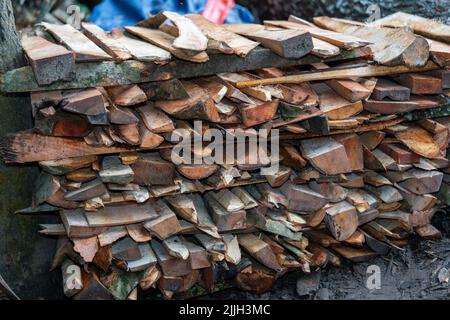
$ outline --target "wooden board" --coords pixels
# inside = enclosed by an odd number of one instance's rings
[[[143,205],[135,204],[119,204],[109,205],[99,209],[97,212],[85,212],[86,218],[90,226],[94,227],[105,226],[117,226],[129,224],[133,224],[146,221],[157,218],[158,215],[151,205],[148,203]]]
[[[243,57],[247,56],[250,51],[257,47],[259,43],[250,40],[227,30],[225,27],[217,25],[204,17],[198,14],[189,14],[185,16],[193,21],[210,40],[216,41],[224,44],[232,49],[236,55]]]
[[[107,53],[112,56],[114,60],[120,61],[124,61],[132,58],[131,53],[116,39],[114,39],[112,35],[106,32],[100,27],[92,23],[82,22],[82,26],[85,34],[88,38],[102,49]],[[136,60],[138,58],[135,56]]]
[[[420,96],[411,96],[410,100],[404,101],[398,101],[384,100],[380,101],[372,100],[363,101],[364,109],[373,113],[386,114],[399,114],[409,112],[418,109],[426,109],[435,108],[439,106],[440,104],[438,99],[429,98]]]
[[[75,61],[73,54],[62,46],[53,43],[48,41],[43,38],[34,36],[30,37],[26,36],[22,38],[22,46],[29,62],[32,67],[38,84],[41,85],[47,85],[59,80],[65,81],[72,80],[74,75]]]
[[[312,36],[319,39],[327,42],[340,48],[351,49],[364,46],[371,43],[370,41],[354,36],[342,34],[335,32],[314,27],[299,24],[287,21],[263,21],[267,25],[281,27],[289,29],[299,30],[307,32],[310,32]]]
[[[87,38],[86,36],[74,28],[70,25],[56,25],[42,22],[43,27],[53,35],[56,39],[62,43],[68,48],[74,52],[76,61],[82,62],[103,61],[112,59],[112,57]]]

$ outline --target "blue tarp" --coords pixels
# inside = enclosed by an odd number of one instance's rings
[[[174,0],[103,0],[100,4],[95,7],[89,20],[106,30],[110,30],[116,27],[122,27],[128,25],[133,25],[142,20],[161,11],[173,11],[181,14],[194,13],[200,13],[204,10],[207,0],[184,0],[180,1]],[[255,20],[249,10],[239,5],[235,5],[230,12],[224,23],[251,23]]]

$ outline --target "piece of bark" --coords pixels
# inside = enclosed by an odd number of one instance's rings
[[[165,239],[180,232],[181,228],[180,224],[175,214],[162,200],[157,200],[153,205],[154,210],[157,212],[158,216],[155,218],[145,223],[144,226],[150,233],[156,237],[161,240]]]
[[[133,106],[147,101],[147,96],[138,85],[128,85],[124,86],[109,87],[106,90],[113,103],[119,106]]]
[[[326,222],[328,228],[336,240],[341,241],[348,239],[356,230],[358,226],[358,218],[356,208],[345,201],[339,203],[332,206],[326,210],[325,222]]]
[[[209,58],[206,52],[202,51],[194,55],[189,55],[184,51],[180,49],[174,48],[173,43],[176,38],[162,31],[150,29],[141,27],[134,27],[125,27],[126,31],[143,39],[144,40],[169,52],[179,59],[188,61],[192,62],[201,63],[205,62],[209,60]]]
[[[71,92],[71,90],[63,95],[63,99],[60,104],[63,110],[71,112],[88,116],[94,116],[106,113],[105,104],[102,93],[97,89],[93,88],[80,91]]]
[[[250,40],[227,30],[225,27],[217,25],[206,18],[198,14],[189,14],[185,16],[193,21],[209,39],[215,41],[220,42],[229,47],[233,50],[236,55],[243,57],[247,56],[249,52],[259,45],[259,43]]]
[[[68,80],[72,80],[74,76],[74,72],[75,60],[73,54],[62,46],[50,42],[40,37],[34,36],[30,37],[26,36],[22,38],[22,43],[23,49],[31,66],[32,66],[38,85],[47,85],[59,80],[63,81]]]
[[[92,237],[84,238],[72,238],[72,240],[74,244],[74,248],[73,246],[74,251],[78,252],[85,262],[92,262],[99,248],[97,236],[90,236]]]
[[[325,197],[309,188],[304,186],[297,185],[293,185],[288,182],[281,187],[281,192],[285,195],[288,200],[288,204],[287,209],[295,212],[299,212],[308,211],[308,212],[315,211],[323,207],[327,202]]]
[[[150,103],[145,106],[139,107],[137,110],[143,120],[146,127],[151,131],[157,133],[172,132],[175,128],[172,120],[164,113],[160,110],[155,108]]]
[[[117,61],[124,61],[132,58],[130,52],[109,34],[100,27],[92,23],[82,22],[82,25],[84,33],[88,38],[116,60]]]
[[[146,62],[152,62],[164,64],[170,61],[172,57],[170,52],[150,43],[143,41],[138,40],[134,38],[124,35],[122,30],[113,29],[111,35],[113,39],[119,43],[119,45],[129,52],[133,58],[139,61]]]
[[[164,100],[156,101],[154,105],[155,107],[160,109],[176,118],[183,119],[198,119],[213,122],[220,122],[220,117],[214,103],[205,90],[191,81],[182,81],[182,83],[190,97],[188,99],[172,100]]]
[[[346,151],[343,145],[335,141],[333,138],[319,138],[304,140],[300,141],[300,146],[303,156],[310,161],[313,166],[320,171],[326,174],[331,175],[342,173],[347,173],[352,171]]]
[[[404,86],[399,85],[392,81],[385,79],[378,79],[377,84],[373,91],[371,98],[375,100],[382,100],[386,98],[396,101],[406,101],[410,99],[410,95],[411,91],[410,89]]]
[[[172,184],[174,179],[175,167],[173,164],[166,161],[161,158],[158,153],[149,153],[143,154],[143,153],[139,155],[139,160],[131,166],[134,172],[135,177],[134,182],[140,185],[165,185]]]
[[[151,245],[157,257],[159,265],[162,271],[165,276],[171,276],[173,277],[188,275],[191,271],[190,263],[188,259],[184,260],[170,256],[164,247],[156,240],[152,240]]]
[[[75,53],[75,57],[76,61],[83,62],[103,61],[107,60],[111,60],[111,56],[105,52],[92,42],[83,34],[68,24],[64,25],[56,25],[42,22],[42,26],[54,36],[57,40],[61,42],[67,47]]]
[[[347,100],[339,95],[327,85],[323,83],[318,83],[311,86],[318,95],[320,100],[320,110],[327,114],[328,118],[333,120],[344,119],[350,117],[359,113],[363,110],[363,106],[361,101],[351,102]]]
[[[411,150],[414,152],[427,158],[439,158],[442,152],[438,146],[429,132],[419,127],[409,125],[404,128],[406,129],[395,133],[395,136]]]
[[[97,212],[86,212],[85,214],[90,226],[96,227],[107,226],[116,226],[139,223],[153,219],[158,216],[154,209],[149,203],[143,204],[126,204],[111,204],[97,210]]]
[[[281,267],[278,262],[272,250],[269,245],[254,235],[252,234],[247,234],[243,235],[238,235],[238,239],[239,243],[244,249],[247,252],[254,258],[270,269],[277,271],[281,271]]]

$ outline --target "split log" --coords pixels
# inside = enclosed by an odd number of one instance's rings
[[[114,258],[118,260],[131,261],[140,259],[142,256],[141,252],[139,249],[138,244],[128,237],[125,237],[125,238],[118,241],[112,245],[112,254]]]
[[[113,29],[112,34],[113,39],[116,41],[130,53],[134,59],[144,62],[152,62],[157,63],[164,64],[171,60],[172,56],[170,52],[150,43],[143,41],[138,40],[134,38],[124,35],[122,31],[117,29]]]
[[[180,59],[192,62],[201,63],[205,62],[209,60],[209,58],[206,52],[202,51],[194,55],[189,55],[184,51],[173,46],[174,40],[175,42],[175,37],[163,32],[164,31],[150,29],[136,26],[134,27],[128,26],[130,27],[124,27],[126,31],[141,38],[146,41],[167,51],[174,55],[176,57]]]
[[[105,186],[99,178],[94,180],[83,184],[79,189],[66,193],[64,197],[66,200],[73,201],[85,201],[94,198],[102,196],[109,193]]]
[[[56,39],[64,44],[68,48],[74,52],[76,61],[82,62],[103,61],[107,60],[111,60],[111,56],[105,52],[92,42],[83,34],[74,28],[70,25],[56,25],[42,22],[42,26],[53,35]]]
[[[288,29],[300,30],[305,32],[309,32],[315,38],[322,40],[339,47],[345,49],[351,49],[364,46],[370,43],[372,41],[362,40],[366,38],[360,38],[356,36],[348,35],[343,34],[327,30],[321,29],[316,27],[312,27],[288,21],[263,21],[267,25],[281,27]]]
[[[163,240],[162,243],[163,247],[165,248],[169,255],[178,258],[185,260],[189,258],[189,251],[188,249],[178,236],[175,235],[170,237]]]
[[[243,229],[246,227],[246,212],[244,209],[244,205],[237,196],[227,189],[224,189],[216,194],[210,193],[206,193],[205,198],[209,212],[216,225],[219,232],[229,231]]]
[[[346,119],[359,113],[363,110],[363,106],[361,100],[353,103],[340,96],[327,85],[323,83],[318,83],[311,86],[318,95],[320,102],[319,101],[320,110],[324,112],[330,120]]]
[[[285,183],[281,188],[282,193],[285,195],[288,200],[288,204],[287,209],[296,212],[310,211],[309,212],[318,210],[324,206],[327,202],[324,196],[318,193],[307,187],[302,186],[298,185],[293,185],[289,183]]]
[[[278,262],[272,250],[269,245],[259,238],[252,234],[246,234],[244,235],[238,235],[238,239],[239,243],[244,249],[247,252],[254,258],[265,266],[273,270],[277,271],[281,271],[281,267]]]
[[[403,198],[399,191],[394,187],[392,186],[387,185],[385,186],[378,187],[366,186],[367,190],[374,194],[379,198],[385,203],[394,203],[403,200]]]
[[[325,222],[328,228],[336,240],[343,241],[347,239],[357,230],[358,224],[358,218],[356,208],[345,201],[339,203],[332,206],[326,210]]]
[[[155,107],[160,109],[176,118],[183,119],[198,119],[213,122],[219,122],[220,118],[214,102],[208,95],[206,91],[191,81],[182,81],[182,83],[190,97],[188,99],[172,100],[171,101],[165,100],[155,101]]]
[[[88,263],[93,261],[94,258],[99,248],[98,245],[98,241],[97,236],[91,236],[93,237],[83,238],[72,238],[73,244],[74,242],[73,250],[79,253],[83,260]]]
[[[385,136],[385,133],[381,131],[371,131],[361,134],[360,137],[361,143],[368,149],[372,151],[373,150],[381,143]]]
[[[383,152],[379,149],[375,149],[371,151],[363,145],[364,159],[364,164],[366,168],[377,171],[381,171],[394,170],[396,169],[396,164],[395,160]]]
[[[98,235],[106,231],[106,227],[92,227],[90,226],[82,209],[78,209],[74,210],[62,210],[60,216],[67,234],[68,238],[76,238],[91,237],[95,235]]]
[[[339,135],[336,135],[334,138],[336,141],[344,146],[352,171],[362,171],[364,167],[364,163],[362,145],[360,138],[357,134],[343,134]]]
[[[142,223],[138,223],[140,224],[135,224],[127,225],[126,228],[129,236],[136,242],[140,243],[147,242],[151,240],[151,237],[149,233],[144,227]]]
[[[413,169],[411,173],[412,177],[409,178],[399,183],[400,186],[415,194],[422,195],[438,192],[441,186],[442,181],[443,177],[443,173],[438,171],[422,171]]]
[[[353,262],[363,262],[368,260],[378,255],[377,253],[368,249],[364,248],[354,248],[348,247],[341,245],[335,245],[331,248],[340,255],[349,260]]]
[[[184,16],[174,12],[164,11],[145,20],[138,23],[137,26],[143,27],[158,28],[168,19],[174,24],[178,31],[178,36],[173,42],[173,47],[190,52],[199,52],[207,49],[208,40],[202,32],[191,20]]]
[[[409,88],[396,84],[396,83],[386,79],[378,79],[377,84],[372,94],[371,98],[375,100],[382,100],[386,98],[396,101],[409,101],[410,97],[411,90]]]
[[[412,94],[437,94],[442,93],[442,80],[425,74],[411,73],[410,74],[406,74],[399,76],[396,80],[401,84],[410,89]]]
[[[393,144],[382,143],[379,148],[382,151],[391,157],[399,164],[409,164],[416,163],[420,161],[420,156],[400,146]]]
[[[122,164],[119,158],[115,156],[108,156],[103,158],[102,169],[99,173],[100,178],[102,182],[107,183],[112,183],[124,185],[129,183],[133,181],[134,177],[134,173],[130,166]]]
[[[145,92],[149,100],[172,100],[185,99],[189,98],[189,94],[186,91],[181,82],[177,78],[172,80],[153,82],[144,83],[140,84],[140,88]]]
[[[343,200],[347,197],[347,193],[346,190],[339,185],[335,183],[331,182],[323,183],[318,183],[315,181],[311,181],[308,185],[311,189],[321,194],[329,201],[333,203],[339,202]]]
[[[300,141],[300,146],[303,156],[310,161],[313,166],[320,171],[328,175],[333,175],[341,173],[347,173],[352,171],[348,157],[344,146],[333,139],[324,137],[325,138],[319,138],[304,140]]]
[[[86,217],[90,226],[96,227],[107,226],[116,226],[139,223],[156,218],[157,214],[151,205],[149,203],[145,204],[111,204],[97,210],[97,212],[85,212]]]
[[[395,133],[395,136],[411,150],[414,152],[427,158],[439,158],[441,155],[441,151],[439,147],[433,139],[433,138],[429,132],[419,127],[409,125],[404,127],[404,130],[399,131]]]
[[[202,269],[210,267],[211,265],[208,254],[206,250],[190,241],[183,239],[183,243],[186,247],[188,249],[189,257],[190,267],[194,270]]]
[[[192,180],[199,180],[207,178],[215,173],[219,170],[219,166],[215,164],[209,165],[206,164],[192,165],[181,164],[176,167],[177,171],[183,175],[185,177]]]
[[[250,104],[243,104],[239,106],[239,110],[244,124],[246,127],[250,127],[267,122],[271,120],[275,117],[278,108],[279,102],[278,100],[274,100],[269,102],[264,102],[256,100]]]
[[[175,171],[175,166],[171,163],[162,159],[158,153],[140,153],[138,161],[131,165],[131,167],[134,173],[134,182],[140,185],[148,186],[149,185],[166,185],[173,184]]]
[[[145,93],[141,90],[139,86],[135,85],[125,85],[127,86],[110,87],[106,88],[107,92],[113,103],[119,106],[132,106],[137,104],[142,103],[147,101],[147,97]]]
[[[93,88],[77,92],[68,92],[63,95],[63,99],[60,104],[63,110],[71,112],[88,116],[96,116],[102,114],[106,114],[105,104],[102,93],[97,89]]]
[[[179,233],[181,230],[181,226],[175,214],[161,199],[152,204],[152,206],[158,215],[157,217],[145,222],[144,227],[153,235],[162,240]]]
[[[71,52],[59,45],[54,44],[40,37],[32,36],[34,37],[22,37],[22,45],[26,55],[34,72],[36,80],[39,85],[47,85],[60,80],[64,81],[73,79],[74,74],[75,60]]]
[[[210,21],[206,18],[198,14],[189,14],[185,16],[193,21],[197,27],[201,29],[201,30],[208,38],[211,41],[219,42],[222,46],[231,48],[236,55],[243,57],[247,56],[249,52],[259,45],[259,43],[250,40],[227,30],[225,27],[217,25]]]
[[[92,23],[82,22],[82,26],[84,31],[84,34],[93,42],[111,56],[112,56],[114,60],[120,61],[124,61],[132,58],[132,56],[128,50],[118,41],[114,39],[111,35],[106,32],[100,27]],[[139,59],[135,56],[134,58]]]
[[[189,260],[185,260],[177,258],[170,256],[163,246],[156,240],[152,240],[151,245],[157,257],[159,266],[160,266],[162,271],[164,275],[170,277],[174,277],[183,276],[189,274],[191,271]]]
[[[148,269],[152,266],[156,265],[157,261],[157,260],[156,256],[151,247],[149,243],[142,243],[138,245],[138,247],[140,252],[141,258],[136,260],[131,261],[127,261],[127,271],[132,272],[136,272],[143,271]]]

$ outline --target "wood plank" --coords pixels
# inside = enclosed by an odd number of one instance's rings
[[[410,74],[406,74],[402,75],[396,79],[399,83],[409,88],[413,94],[437,94],[442,93],[442,80],[425,74],[412,73]]]
[[[82,22],[83,31],[86,36],[93,42],[111,56],[117,61],[124,61],[132,58],[131,54],[120,42],[113,38],[113,36],[104,31],[102,28],[92,23]],[[139,60],[137,56],[135,58]]]
[[[352,171],[344,146],[333,139],[328,137],[322,137],[324,138],[319,138],[304,140],[300,141],[300,146],[303,156],[310,161],[313,166],[320,171],[328,175],[333,175],[343,173],[347,173]]]
[[[330,70],[312,72],[296,75],[286,76],[277,78],[253,80],[236,83],[236,87],[240,89],[260,85],[280,84],[299,83],[310,81],[329,80],[339,78],[347,78],[368,77],[392,75],[414,72],[428,71],[438,69],[437,65],[430,61],[429,61],[422,67],[409,67],[401,65],[399,66],[382,66],[378,65],[361,67],[347,68],[342,68]]]
[[[139,61],[146,62],[153,62],[157,63],[164,64],[171,60],[172,56],[170,52],[156,45],[127,36],[122,31],[117,29],[113,29],[112,34],[113,39],[116,41],[130,53],[133,58]]]
[[[147,203],[143,205],[137,204],[117,204],[109,205],[99,209],[97,212],[85,212],[86,218],[90,226],[96,227],[101,226],[117,226],[129,224],[133,224],[150,220],[156,218],[157,214],[151,205]]]
[[[192,62],[200,63],[205,62],[209,60],[208,54],[203,51],[193,55],[189,55],[184,51],[173,46],[175,39],[176,38],[159,30],[155,30],[136,26],[134,27],[130,26],[125,28],[126,31],[141,38],[146,41],[159,47],[169,52],[178,58],[184,60]]]
[[[415,32],[424,36],[450,43],[450,27],[444,24],[437,21],[406,13],[402,12],[397,12],[381,19],[376,20],[372,24],[376,26],[401,27],[408,27],[412,28]]]
[[[188,51],[199,52],[207,49],[208,40],[201,30],[189,18],[175,12],[163,11],[145,20],[138,23],[137,26],[142,27],[158,28],[168,19],[173,23],[178,30],[178,36],[174,40],[172,45],[175,48]]]
[[[406,101],[410,99],[410,94],[411,92],[409,88],[399,85],[392,81],[385,79],[378,79],[377,84],[372,94],[371,99],[378,100],[382,100],[386,98],[396,101]]]
[[[34,72],[36,80],[39,85],[47,85],[60,80],[65,81],[74,79],[75,60],[73,54],[62,46],[53,43],[48,41],[43,38],[35,36],[31,37],[26,36],[22,38],[22,47]]]
[[[278,30],[274,31],[268,30],[254,31],[246,29],[238,32],[237,33],[247,37],[258,42],[263,46],[270,49],[280,56],[285,58],[298,59],[309,53],[313,48],[313,42],[310,34],[307,32],[299,30]]]
[[[249,52],[259,45],[259,43],[250,40],[246,38],[229,31],[224,27],[216,24],[210,21],[204,17],[198,14],[189,14],[185,16],[194,22],[197,27],[210,39],[224,44],[232,49],[236,55],[243,57],[247,56]]]
[[[332,120],[339,120],[348,118],[355,115],[359,113],[363,110],[363,105],[361,101],[353,102],[353,103],[347,100],[339,95],[325,83],[317,83],[312,85],[312,87],[319,97],[320,103],[319,101],[320,110],[327,114],[328,118]]]
[[[429,98],[421,96],[413,96],[407,101],[396,101],[384,100],[380,101],[372,100],[367,100],[363,102],[364,109],[371,112],[383,114],[397,114],[410,112],[419,109],[429,109],[438,107],[440,104],[439,99],[435,99],[433,96]]]
[[[103,61],[112,59],[112,57],[87,38],[84,34],[74,28],[70,25],[56,25],[42,22],[42,26],[48,31],[59,41],[65,45],[66,47],[74,52],[76,61],[81,62]]]
[[[371,42],[355,36],[347,35],[331,31],[299,24],[287,21],[264,21],[264,24],[274,26],[303,31],[310,32],[312,36],[321,40],[325,41],[341,48],[348,49],[352,49],[358,47],[365,46]]]

